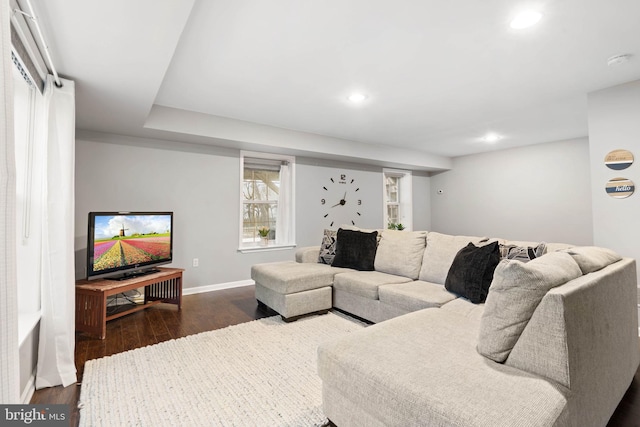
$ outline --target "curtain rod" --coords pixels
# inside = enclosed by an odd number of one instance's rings
[[[32,6],[30,0],[25,0],[28,7],[30,11],[30,14],[23,11],[19,9],[15,9],[15,12],[19,13],[25,16],[31,20],[34,24],[37,34],[44,48],[44,54],[53,74],[55,83],[58,88],[63,86],[53,63],[50,53],[48,45],[45,39],[36,17]]]

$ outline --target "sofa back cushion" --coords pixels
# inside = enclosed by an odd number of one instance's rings
[[[535,259],[527,263],[514,260],[502,260],[495,269],[493,280],[486,301],[485,308],[480,325],[477,350],[481,354],[490,359],[500,363],[505,361],[522,333],[541,300],[549,290],[581,276],[582,272],[570,254],[559,252],[554,252]]]
[[[403,276],[413,280],[417,279],[419,275],[426,243],[427,231],[416,231],[412,232],[408,231],[382,230],[381,235],[376,254],[375,261],[375,270],[386,273]]]
[[[440,284],[444,285],[449,270],[457,253],[471,242],[477,245],[486,238],[471,236],[456,236],[432,232],[428,232],[426,246],[419,275],[419,280]]]
[[[575,247],[561,251],[567,253],[572,256],[579,266],[583,274],[591,273],[599,270],[622,259],[617,253],[610,249],[606,248],[590,246],[585,246],[581,247]]]

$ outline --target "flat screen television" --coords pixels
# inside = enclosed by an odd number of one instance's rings
[[[88,218],[87,267],[87,276],[89,280],[101,278],[121,280],[157,271],[155,267],[172,262],[173,235],[172,231],[173,223],[173,212],[90,212]]]

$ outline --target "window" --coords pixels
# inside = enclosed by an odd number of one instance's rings
[[[273,239],[275,233],[276,221],[280,183],[280,177],[279,170],[270,170],[263,167],[257,168],[248,166],[245,162],[243,182],[243,242],[256,242],[258,240],[258,228],[263,227],[270,229],[268,237]]]
[[[295,162],[293,157],[249,152],[241,152],[241,215],[240,250],[253,250],[267,248],[286,248],[294,246],[294,212],[293,189]]]
[[[399,189],[400,177],[389,175],[385,175],[386,185],[386,197],[387,223],[397,224],[400,223],[399,209],[400,205],[399,200]]]
[[[40,318],[41,275],[41,265],[40,260],[42,240],[41,222],[42,214],[42,184],[45,178],[43,175],[45,146],[46,140],[39,136],[40,129],[37,110],[42,101],[42,96],[28,76],[18,58],[12,54],[13,63],[14,103],[14,125],[16,184],[16,275],[18,291],[19,329],[19,342],[22,343],[33,329]]]
[[[384,195],[384,220],[387,228],[397,228],[399,224],[401,229],[412,230],[412,176],[410,171],[383,169],[383,179],[384,185],[383,189]]]

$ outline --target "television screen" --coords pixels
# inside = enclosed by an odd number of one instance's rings
[[[145,273],[155,266],[170,263],[172,259],[172,234],[173,212],[90,212],[89,217],[89,223],[87,253],[87,278],[92,279],[105,277],[125,278]]]

